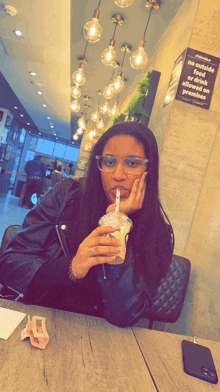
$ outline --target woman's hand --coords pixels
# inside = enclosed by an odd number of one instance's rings
[[[77,279],[81,279],[85,277],[91,267],[98,264],[109,263],[115,260],[115,256],[121,251],[120,247],[121,243],[120,240],[114,238],[103,236],[103,234],[107,234],[115,232],[116,228],[108,226],[103,226],[97,228],[81,243],[75,256],[72,261],[72,273]]]
[[[142,208],[144,198],[145,194],[146,185],[145,180],[147,173],[148,172],[144,172],[141,177],[140,179],[136,179],[133,184],[130,195],[129,196],[126,200],[120,200],[119,211],[129,215],[133,213]],[[109,206],[106,211],[106,213],[115,210],[115,203],[110,205]]]

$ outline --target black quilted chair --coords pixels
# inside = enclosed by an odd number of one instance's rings
[[[183,257],[173,255],[172,260],[170,267],[166,276],[162,279],[153,303],[150,310],[147,314],[147,317],[150,321],[148,328],[152,329],[154,321],[158,321],[166,323],[173,323],[177,321],[181,314],[185,298],[190,276],[191,264],[189,260]]]
[[[162,279],[153,303],[151,307],[146,316],[150,321],[148,328],[152,329],[154,321],[159,321],[165,323],[173,323],[177,321],[181,314],[185,298],[189,280],[190,274],[191,264],[189,260],[183,257],[173,255],[171,264],[168,271],[167,275]],[[18,225],[12,225],[7,228],[4,234],[0,250],[0,256],[5,251],[10,240],[14,237],[18,230],[20,226]],[[1,291],[1,284],[0,289]]]

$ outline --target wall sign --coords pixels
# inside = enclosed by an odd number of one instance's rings
[[[175,99],[200,107],[204,109],[209,109],[213,92],[215,82],[220,60],[219,58],[215,57],[193,49],[187,48],[185,59],[180,77],[179,84],[177,90]]]

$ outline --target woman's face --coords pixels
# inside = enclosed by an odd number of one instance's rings
[[[142,143],[138,141],[134,138],[130,136],[126,135],[120,135],[111,138],[107,143],[104,149],[102,154],[103,156],[110,155],[121,161],[118,164],[112,172],[105,172],[101,171],[101,178],[104,191],[107,197],[110,204],[115,203],[117,189],[121,189],[120,196],[121,200],[126,200],[129,196],[135,179],[140,178],[146,169],[146,164],[145,164],[141,173],[139,174],[128,174],[123,167],[122,160],[129,157],[136,157],[146,159],[146,157]]]

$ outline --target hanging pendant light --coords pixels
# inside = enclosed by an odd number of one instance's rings
[[[84,84],[86,80],[85,75],[83,71],[85,64],[87,64],[87,60],[88,59],[84,58],[80,61],[80,65],[79,69],[72,74],[72,79],[75,85],[78,86],[82,86]]]
[[[84,128],[81,128],[79,127],[76,132],[77,135],[82,135],[84,131]]]
[[[112,108],[110,109],[108,113],[110,117],[117,116],[119,115],[118,105],[118,101],[116,101],[116,102]]]
[[[134,2],[134,0],[114,0],[115,4],[122,8],[128,7],[132,5]]]
[[[80,106],[79,102],[75,99],[75,100],[71,102],[70,106],[70,110],[73,112],[79,112],[80,108]]]
[[[120,74],[119,75],[116,79],[113,80],[113,86],[116,93],[119,93],[123,91],[124,87],[124,82]]]
[[[102,28],[100,24],[99,23],[99,18],[100,12],[99,8],[101,1],[102,0],[100,0],[97,8],[94,12],[93,18],[92,21],[87,22],[84,27],[83,30],[84,37],[88,42],[93,43],[98,42],[100,39],[102,35]]]
[[[82,68],[79,68],[78,70],[73,73],[72,78],[73,81],[76,85],[81,86],[85,83],[86,77],[85,79],[85,75]]]
[[[115,94],[115,92],[114,85],[110,82],[108,86],[107,85],[103,91],[103,96],[107,99],[111,99]]]
[[[121,50],[124,54],[121,66],[121,69],[117,78],[114,79],[112,83],[115,91],[116,93],[120,93],[124,88],[124,79],[122,77],[123,70],[122,70],[124,63],[125,57],[127,53],[131,53],[131,46],[127,45],[122,45]]]
[[[146,42],[144,38],[143,38],[140,43],[138,50],[133,53],[130,58],[130,63],[133,68],[139,70],[144,69],[147,64],[148,60],[148,57],[144,50],[144,49]]]
[[[72,97],[76,98],[78,99],[81,95],[81,90],[79,86],[73,86],[71,89],[71,93]]]
[[[110,43],[109,47],[104,50],[101,55],[101,59],[104,65],[111,66],[117,58],[117,55],[114,49],[115,41],[116,40],[111,40]]]
[[[95,124],[98,120],[99,122],[99,116],[100,118],[99,113],[99,108],[97,108],[95,112],[92,113],[91,118],[93,122],[94,120]]]
[[[104,122],[102,118],[100,118],[98,122],[97,121],[96,125],[98,129],[103,129],[105,125],[104,126]]]
[[[147,23],[145,29],[144,34],[137,51],[136,51],[131,55],[130,60],[130,64],[134,69],[138,69],[139,70],[144,69],[147,64],[148,60],[148,56],[144,50],[146,43],[145,37],[147,29],[150,19],[152,11],[154,10],[158,11],[160,8],[160,4],[159,0],[150,0],[146,2],[146,7],[151,10],[150,11]]]
[[[115,41],[114,39],[116,30],[118,25],[120,26],[124,23],[124,19],[122,15],[116,14],[112,16],[112,22],[115,23],[115,28],[113,36],[111,40],[110,41],[109,47],[104,50],[101,55],[101,59],[104,64],[108,66],[113,66],[113,65],[117,58],[117,55],[114,49]]]
[[[100,111],[104,114],[107,114],[110,107],[109,108],[108,100],[106,100],[104,104],[100,107]]]
[[[83,113],[82,117],[78,120],[77,125],[78,123],[79,128],[85,129],[86,128],[85,113]]]

